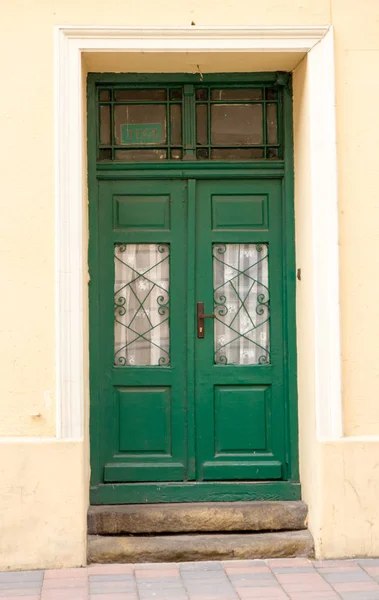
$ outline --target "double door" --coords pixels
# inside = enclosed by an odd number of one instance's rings
[[[288,478],[288,414],[285,390],[285,333],[284,283],[282,183],[279,179],[179,179],[99,181],[96,228],[92,233],[92,277],[95,287],[91,296],[91,454],[93,487],[123,490],[118,502],[176,500],[176,490],[207,482],[207,490],[230,483],[284,480]]]

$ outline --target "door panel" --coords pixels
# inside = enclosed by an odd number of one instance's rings
[[[186,380],[186,339],[185,320],[187,295],[185,270],[186,258],[186,225],[187,183],[179,181],[170,182],[114,181],[101,183],[99,191],[99,238],[100,284],[99,288],[100,364],[103,369],[100,386],[100,461],[103,466],[103,482],[182,481],[186,473],[186,411],[185,402]]]
[[[97,251],[98,271],[98,296],[95,300],[97,313],[96,363],[90,365],[98,396],[96,414],[91,414],[91,430],[98,432],[96,447],[99,470],[92,475],[100,485],[125,484],[138,495],[142,484],[146,485],[143,501],[149,501],[149,486],[156,502],[158,485],[172,485],[172,501],[178,484],[217,486],[221,482],[259,482],[287,478],[286,421],[284,386],[283,293],[284,265],[282,247],[282,192],[280,180],[230,180],[188,181],[174,180],[103,181],[99,183]],[[196,307],[201,301],[204,305],[203,332],[199,335]],[[165,489],[166,502],[171,491]]]
[[[198,183],[196,196],[197,252],[197,300],[204,302],[205,312],[215,317],[204,320],[204,338],[196,339],[196,420],[197,442],[197,475],[199,480],[261,480],[286,478],[285,427],[285,407],[283,389],[283,271],[281,225],[281,182],[274,181],[204,181]]]

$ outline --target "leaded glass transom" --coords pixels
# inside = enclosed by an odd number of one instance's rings
[[[166,366],[170,364],[169,307],[169,267],[170,247],[166,244],[116,244],[114,252],[115,275],[114,294],[114,364],[118,366]]]
[[[137,85],[120,89],[115,86],[99,87],[97,92],[98,112],[98,160],[132,162],[179,160],[262,160],[282,158],[281,130],[280,126],[282,89],[274,84],[220,87],[215,85],[176,85],[145,88]]]
[[[246,365],[263,364],[269,364],[270,358],[269,321],[270,317],[269,302],[268,258],[268,244],[214,244],[213,251],[214,315],[214,362],[221,365],[234,364]]]

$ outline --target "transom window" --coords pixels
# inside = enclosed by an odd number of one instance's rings
[[[97,90],[98,114],[98,161],[140,162],[145,161],[187,160],[208,161],[273,160],[282,158],[283,152],[281,137],[281,101],[282,87],[270,85],[236,85],[227,87],[218,85],[180,85],[152,87],[135,85],[129,87],[99,86]]]

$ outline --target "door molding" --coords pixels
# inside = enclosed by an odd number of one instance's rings
[[[77,27],[57,26],[55,30],[55,119],[56,289],[56,376],[57,438],[84,438],[85,400],[88,396],[88,382],[86,360],[88,342],[85,304],[86,300],[85,281],[87,245],[86,220],[86,166],[84,123],[84,91],[82,69],[82,53],[89,52],[300,52],[308,53],[307,70],[310,90],[307,113],[310,138],[311,213],[313,239],[313,284],[316,291],[312,317],[315,331],[314,353],[317,438],[337,439],[342,436],[339,293],[338,212],[335,116],[334,48],[332,27],[171,27],[161,28]]]

